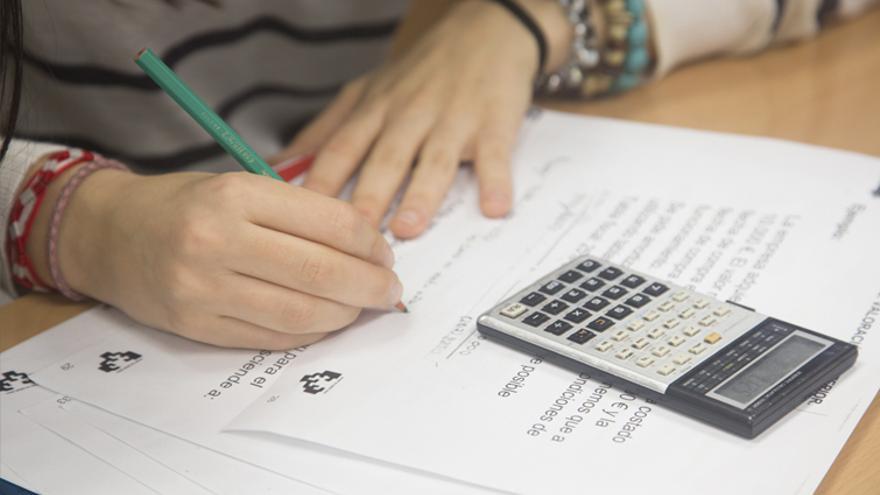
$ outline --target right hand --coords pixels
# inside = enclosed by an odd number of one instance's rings
[[[401,298],[402,286],[392,270],[393,254],[385,239],[350,204],[264,177],[243,173],[213,174],[177,173],[148,177],[108,170],[97,172],[81,185],[66,212],[59,240],[61,271],[73,289],[119,308],[137,321],[199,341],[223,346],[262,349],[286,349],[310,343],[353,322],[362,308],[390,308]]]

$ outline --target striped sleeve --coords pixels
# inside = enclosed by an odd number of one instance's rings
[[[0,167],[0,224],[2,228],[0,232],[0,290],[12,296],[17,295],[14,283],[12,282],[10,264],[6,250],[9,220],[10,215],[16,195],[31,167],[39,158],[51,152],[65,149],[65,147],[49,143],[13,139]]]
[[[834,17],[852,17],[877,4],[878,0],[703,0],[697,2],[690,0],[646,0],[651,17],[657,58],[656,75],[661,76],[678,66],[711,56],[752,53],[776,43],[788,42],[807,38],[816,35],[824,21]]]

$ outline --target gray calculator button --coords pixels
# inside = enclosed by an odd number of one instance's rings
[[[597,291],[607,284],[603,281],[595,277],[592,277],[580,284],[580,287],[586,290],[593,291]]]
[[[650,298],[642,294],[635,294],[626,300],[624,303],[635,308],[640,308],[651,302]]]
[[[627,307],[622,305],[618,305],[613,308],[606,313],[606,315],[617,320],[621,320],[632,314],[633,310]]]
[[[577,271],[573,270],[569,270],[558,277],[561,281],[565,282],[570,283],[574,282],[583,277],[583,274]]]
[[[568,305],[558,300],[554,300],[542,307],[542,311],[552,315],[556,315],[568,308]]]
[[[554,335],[561,335],[563,334],[572,328],[572,324],[560,320],[558,320],[547,326],[544,330]]]
[[[589,259],[584,261],[577,266],[577,269],[587,273],[591,273],[601,266],[601,264],[593,260]]]
[[[568,340],[580,344],[584,343],[595,337],[595,334],[589,331],[584,329],[580,329],[568,337]]]
[[[595,311],[601,310],[605,307],[610,304],[607,300],[600,297],[596,296],[587,301],[584,305],[587,309]]]
[[[626,295],[627,291],[623,288],[617,285],[610,287],[603,292],[602,295],[607,298],[614,300],[616,300]]]
[[[631,289],[634,289],[644,283],[645,279],[635,274],[631,274],[625,278],[620,282],[622,285]]]
[[[581,308],[576,308],[565,315],[564,319],[571,322],[576,323],[581,323],[590,317],[591,313]]]
[[[519,302],[528,306],[533,307],[541,303],[546,300],[546,296],[543,295],[536,292],[532,292],[521,299]]]
[[[534,312],[522,321],[530,326],[537,327],[541,325],[550,319],[550,317],[546,315],[539,312]]]
[[[550,295],[554,295],[563,289],[566,286],[560,282],[555,280],[551,280],[539,289],[540,292]]]
[[[669,288],[665,285],[658,282],[653,282],[642,291],[650,296],[657,297],[668,291]]]
[[[571,288],[565,293],[560,297],[565,300],[572,303],[576,303],[587,296],[586,292],[575,288]]]
[[[611,319],[603,317],[599,317],[588,323],[587,327],[593,330],[598,332],[602,332],[612,327],[614,322]]]
[[[599,273],[598,276],[603,279],[611,281],[616,279],[624,273],[620,269],[613,267],[607,267]]]

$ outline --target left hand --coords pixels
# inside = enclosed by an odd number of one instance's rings
[[[360,166],[352,203],[374,225],[379,225],[396,194],[413,169],[401,203],[389,225],[397,237],[408,238],[422,234],[438,210],[462,160],[472,159],[478,179],[481,211],[489,218],[506,215],[512,207],[512,182],[509,167],[510,154],[521,123],[531,101],[533,80],[539,63],[533,36],[508,12],[490,1],[460,2],[402,57],[348,84],[331,105],[292,142],[279,158],[317,151],[318,155],[304,187],[335,197]],[[562,15],[557,4],[545,1],[554,14]]]

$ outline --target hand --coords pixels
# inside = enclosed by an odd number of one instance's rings
[[[138,321],[196,340],[222,346],[267,349],[286,349],[310,343],[352,322],[363,308],[391,308],[399,299],[403,288],[391,268],[394,257],[386,241],[350,204],[263,177],[242,173],[223,174],[179,173],[148,177],[114,171],[99,171],[81,185],[66,213],[59,243],[61,268],[73,289],[117,307]]]
[[[460,3],[403,57],[347,85],[333,103],[278,157],[283,158],[319,150],[318,156],[304,187],[335,197],[362,163],[352,202],[374,226],[379,224],[396,194],[416,163],[401,203],[389,226],[394,234],[404,238],[416,236],[425,230],[440,206],[462,160],[473,159],[479,183],[481,211],[491,218],[505,215],[512,207],[512,185],[509,167],[510,155],[519,127],[530,102],[534,77],[537,67],[537,51],[531,35],[509,12],[488,1]],[[523,2],[539,19],[556,21],[552,46],[565,45],[567,23],[557,2]],[[556,49],[550,53],[553,60],[560,58]]]

